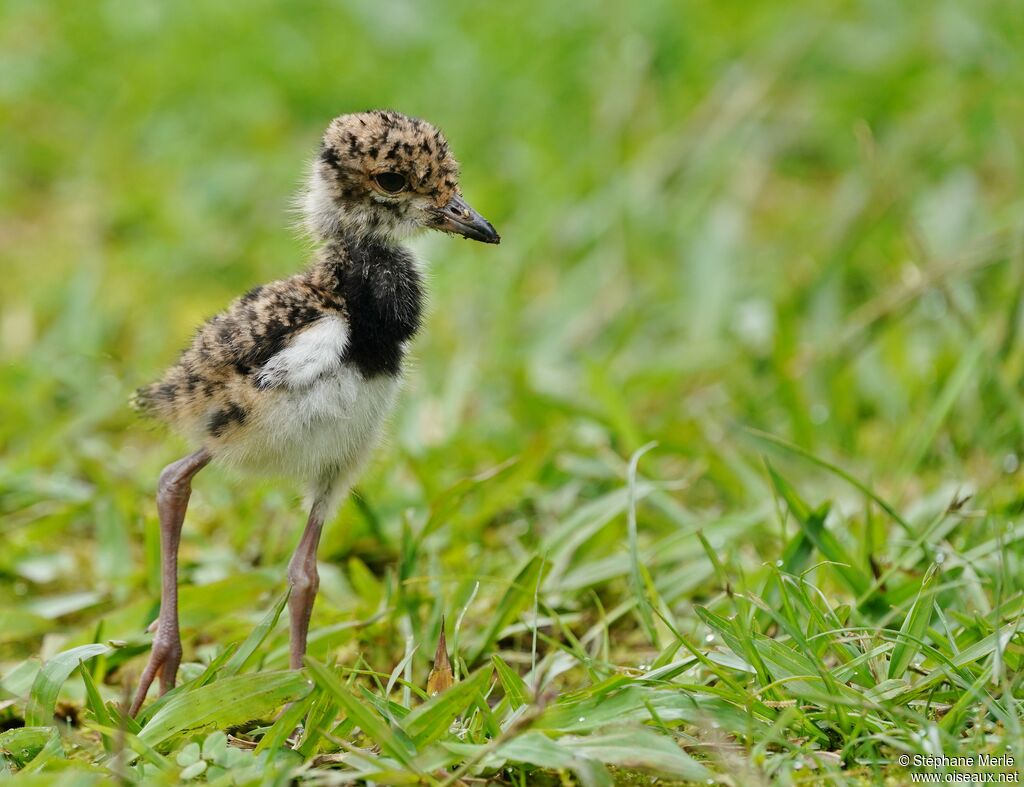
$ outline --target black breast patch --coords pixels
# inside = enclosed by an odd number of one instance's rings
[[[404,351],[403,344],[414,336],[421,324],[422,300],[422,281],[411,254],[404,249],[377,243],[349,242],[346,246],[347,260],[339,263],[337,274],[339,293],[346,304],[349,320],[349,339],[342,361],[355,364],[367,379],[382,374],[394,376],[400,372]]]

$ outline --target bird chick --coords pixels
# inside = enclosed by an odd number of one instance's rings
[[[491,224],[465,202],[458,186],[458,166],[442,133],[429,123],[391,111],[373,111],[336,117],[326,130],[301,200],[303,223],[316,244],[315,258],[306,272],[252,289],[200,328],[191,345],[159,381],[136,391],[134,407],[186,436],[197,450],[162,470],[156,494],[161,536],[161,603],[150,657],[130,710],[135,715],[158,674],[162,694],[173,686],[182,653],[177,608],[177,552],[193,477],[212,460],[252,473],[286,477],[306,485],[312,504],[305,529],[289,564],[290,667],[302,667],[311,612],[319,582],[315,558],[323,525],[362,469],[394,404],[407,345],[420,327],[424,285],[415,258],[400,242],[420,229],[429,228],[492,244],[501,240]]]

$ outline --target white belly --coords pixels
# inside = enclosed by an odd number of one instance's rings
[[[368,457],[394,404],[399,384],[398,378],[381,375],[366,381],[358,370],[342,365],[334,375],[324,377],[301,389],[282,388],[264,393],[267,398],[256,416],[227,448],[223,456],[226,462],[251,472],[292,477],[312,482],[327,473],[351,481]]]
[[[274,386],[261,392],[251,417],[220,454],[226,463],[256,473],[289,476],[314,483],[328,473],[350,484],[379,438],[383,423],[392,410],[400,383],[398,378],[380,374],[367,380],[357,368],[339,362],[348,334],[344,322],[337,318],[324,318],[312,325],[266,364],[262,373]]]

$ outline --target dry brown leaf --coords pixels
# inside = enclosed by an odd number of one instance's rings
[[[426,689],[429,696],[434,696],[443,692],[451,687],[454,683],[454,675],[448,655],[444,627],[444,621],[442,617],[440,634],[432,668],[428,676]]]

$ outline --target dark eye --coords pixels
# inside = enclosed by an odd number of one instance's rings
[[[380,188],[389,193],[395,194],[404,190],[407,186],[407,179],[402,175],[395,172],[382,172],[373,177]]]

